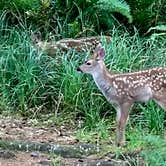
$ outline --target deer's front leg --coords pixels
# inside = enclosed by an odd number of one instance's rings
[[[121,106],[117,108],[117,113],[116,122],[117,120],[116,129],[116,138],[115,142],[116,146],[121,146],[125,145],[126,141],[125,134],[125,130],[128,117],[129,113],[130,110],[133,104],[131,103],[122,103],[124,104],[120,105]]]

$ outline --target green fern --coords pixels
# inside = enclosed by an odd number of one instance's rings
[[[98,0],[97,4],[97,8],[101,10],[101,11],[105,11],[111,13],[115,12],[119,13],[124,16],[128,19],[129,23],[131,23],[133,19],[132,20],[132,16],[130,12],[130,8],[128,4],[123,0]]]
[[[149,29],[146,34],[147,34],[151,32],[153,32],[151,35],[151,39],[155,40],[157,38],[162,37],[166,37],[166,25],[157,25],[157,26],[149,28]]]
[[[161,31],[165,31],[166,33],[166,25],[158,25],[154,27],[152,27],[150,28],[147,33],[148,33],[153,30]]]
[[[139,30],[140,34],[143,34],[147,32],[149,28],[160,24],[165,24],[166,22],[166,16],[165,18],[166,12],[166,0],[126,0],[129,5],[130,5],[131,11],[133,18],[133,23]]]
[[[127,18],[130,23],[132,22],[132,17],[130,13],[130,8],[126,1],[122,0],[67,0],[63,1],[59,0],[41,0],[43,1],[35,0],[13,0],[9,3],[5,3],[6,1],[3,2],[2,8],[0,3],[1,10],[5,9],[12,12],[7,15],[6,19],[10,23],[15,25],[19,23],[18,18],[25,18],[28,24],[28,25],[32,25],[33,29],[39,29],[43,32],[50,31],[57,33],[58,31],[58,39],[61,38],[76,37],[93,35],[97,33],[101,34],[101,31],[106,31],[111,30],[115,23],[120,21],[121,15]],[[115,12],[117,17],[115,19]]]

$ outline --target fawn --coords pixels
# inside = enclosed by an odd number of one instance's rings
[[[58,50],[62,52],[68,51],[71,49],[73,49],[80,53],[83,53],[88,51],[93,52],[93,51],[98,44],[102,42],[102,38],[101,36],[85,37],[73,39],[74,38],[62,39],[58,41],[51,40],[50,42],[44,41],[41,40],[41,35],[42,34],[38,33],[37,34],[31,33],[31,37],[33,44],[37,49],[39,51],[41,50],[45,52],[49,55],[54,57],[56,53]],[[106,43],[108,43],[111,41],[111,37],[109,36],[104,36]]]
[[[116,136],[115,145],[120,146],[125,145],[126,141],[125,136],[125,129],[127,121],[129,115],[129,111],[136,102],[146,102],[152,99],[157,103],[166,111],[166,68],[162,67],[148,69],[136,72],[120,74],[113,74],[109,72],[105,65],[104,61],[105,53],[105,49],[100,45],[98,45],[95,50],[95,53],[93,57],[85,61],[85,63],[79,66],[76,70],[81,72],[91,74],[97,86],[106,98],[110,103],[115,104],[117,113],[116,118]]]

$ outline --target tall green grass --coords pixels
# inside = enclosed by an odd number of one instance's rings
[[[45,113],[45,111],[55,113],[57,117],[62,116],[73,124],[81,121],[81,128],[84,130],[94,130],[98,133],[103,131],[107,132],[115,120],[115,112],[113,107],[105,99],[94,84],[91,76],[77,73],[76,69],[84,60],[88,55],[87,53],[79,54],[71,50],[66,53],[56,53],[54,58],[50,57],[44,53],[38,52],[32,44],[29,34],[30,30],[20,30],[16,27],[10,28],[8,29],[3,25],[0,30],[0,79],[0,107],[1,111],[18,111],[24,114],[32,114],[36,111]],[[103,40],[103,44],[106,49],[106,66],[115,73],[133,71],[154,66],[166,66],[166,48],[164,47],[166,44],[166,40],[161,38],[158,40],[152,40],[149,38],[140,38],[136,30],[132,36],[126,32],[120,33],[117,28],[111,31],[112,37],[110,44],[106,44]],[[145,127],[151,132],[164,130],[165,120],[164,112],[157,106],[151,103],[143,106],[137,106],[137,110],[142,110],[134,113],[135,109],[131,112],[132,117],[131,122],[131,126],[137,122],[142,128]]]
[[[58,85],[55,80],[59,79],[60,75],[56,67],[56,59],[51,59],[47,56],[43,54],[37,54],[36,49],[32,45],[29,38],[29,33],[24,31],[20,31],[14,28],[12,29],[1,29],[0,36],[1,34],[0,48],[1,46],[0,57],[0,85],[1,83],[0,90],[1,101],[0,104],[1,110],[15,110],[23,112],[27,111],[30,108],[37,107],[41,105],[44,105],[52,103],[51,98],[55,100],[58,92],[57,89]],[[5,31],[5,35],[3,34]]]

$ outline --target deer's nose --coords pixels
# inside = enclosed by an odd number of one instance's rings
[[[78,66],[77,70],[78,72],[82,72],[82,71]]]

